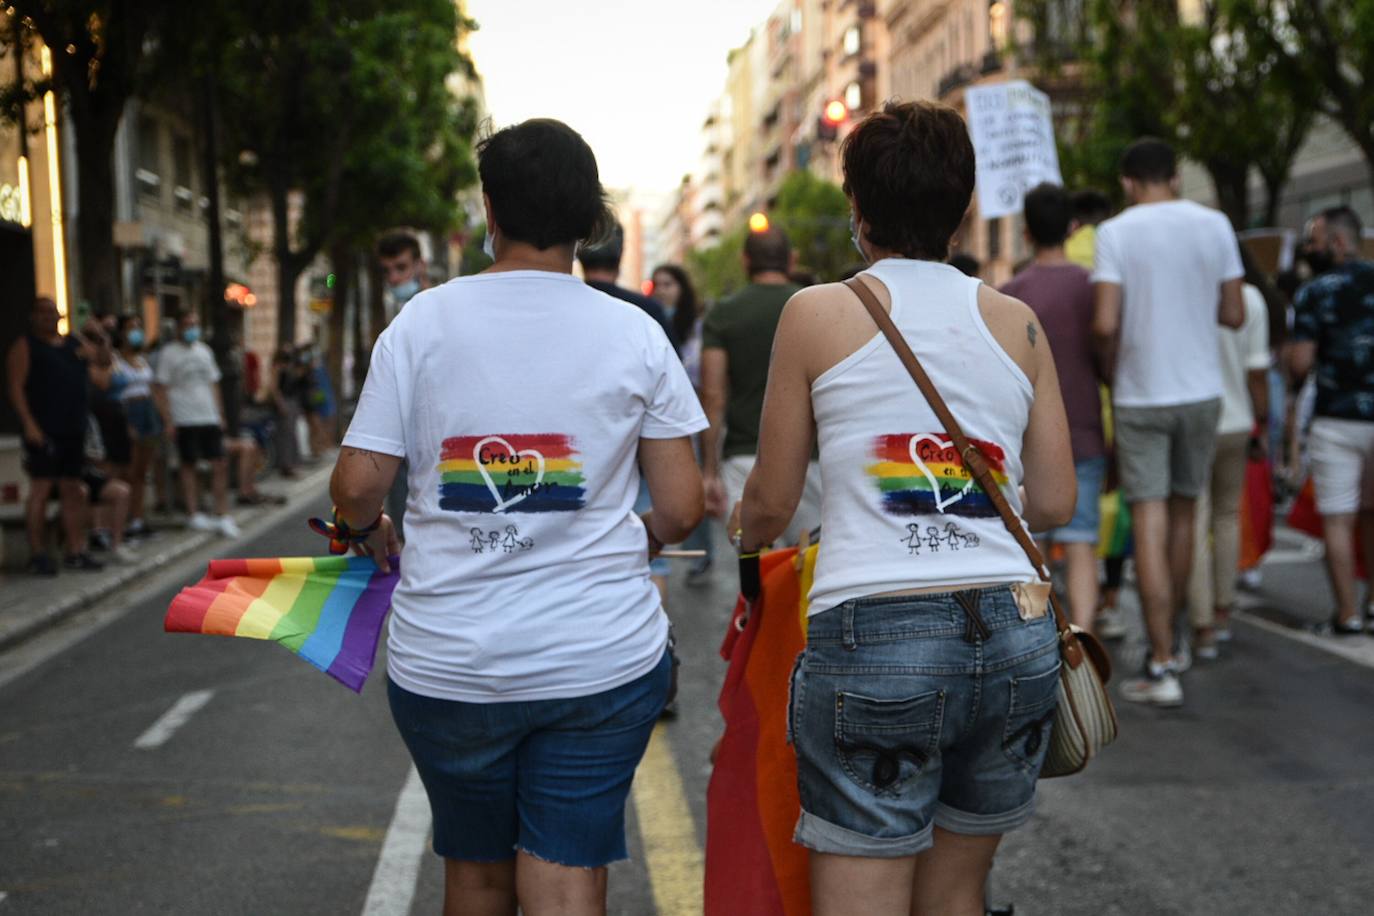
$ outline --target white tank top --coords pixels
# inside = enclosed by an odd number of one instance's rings
[[[809,612],[814,615],[853,598],[915,588],[1033,580],[1035,572],[981,487],[971,479],[938,420],[884,336],[878,332],[865,345],[816,379],[811,389],[822,471],[822,534]],[[882,283],[891,295],[891,316],[970,439],[978,443],[1012,507],[1020,514],[1021,450],[1034,392],[1026,375],[996,341],[980,315],[977,296],[980,282],[943,263],[894,258],[880,261],[864,272]]]

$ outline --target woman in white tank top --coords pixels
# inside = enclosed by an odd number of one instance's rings
[[[794,839],[811,850],[813,903],[816,914],[981,914],[983,885],[1000,835],[1028,820],[1056,703],[1058,656],[1052,615],[1022,586],[1037,576],[979,485],[971,480],[937,418],[852,290],[833,283],[803,290],[788,303],[778,327],[762,419],[758,459],[732,527],[746,552],[770,542],[785,529],[800,496],[813,443],[818,443],[823,482],[821,543],[808,624],[808,644],[794,671],[787,726],[798,757],[802,811]],[[1067,422],[1049,348],[1031,309],[942,263],[971,199],[975,161],[965,124],[953,109],[925,102],[887,105],[857,126],[844,143],[845,188],[854,210],[855,243],[871,266],[859,276],[889,313],[971,439],[979,444],[1007,498],[1033,531],[1065,523],[1074,509],[1075,483]]]

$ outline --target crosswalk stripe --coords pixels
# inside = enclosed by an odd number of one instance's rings
[[[214,691],[207,690],[189,692],[184,695],[135,740],[133,746],[139,749],[152,749],[162,745],[213,697]]]
[[[663,724],[656,727],[633,783],[633,795],[647,867],[658,916],[699,916],[704,907],[704,865],[702,852],[697,840],[692,814]]]

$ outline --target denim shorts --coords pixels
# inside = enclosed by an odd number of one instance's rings
[[[1107,469],[1106,457],[1098,457],[1074,462],[1077,485],[1077,498],[1073,516],[1065,526],[1052,530],[1045,535],[1048,539],[1058,543],[1080,543],[1097,544],[1100,532],[1100,500]]]
[[[393,717],[425,787],[433,813],[433,850],[443,858],[474,862],[508,861],[521,850],[545,861],[572,867],[596,868],[627,858],[623,811],[633,777],[664,704],[670,676],[670,659],[666,652],[652,671],[629,683],[597,694],[577,698],[500,703],[472,703],[418,696],[388,679],[388,696]]]
[[[933,845],[933,826],[964,835],[999,835],[1023,824],[1032,814],[1037,778],[1046,752],[1057,703],[1059,657],[1052,613],[1023,622],[1010,587],[996,587],[952,593],[851,600],[809,618],[808,643],[793,671],[788,713],[789,734],[797,756],[801,814],[793,840],[814,851],[843,855],[886,858],[915,855]]]

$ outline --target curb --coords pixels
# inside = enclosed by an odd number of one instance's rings
[[[108,597],[146,575],[221,539],[218,535],[207,532],[195,532],[153,555],[142,557],[137,564],[119,568],[116,577],[102,580],[99,584],[77,588],[28,618],[0,631],[0,652],[13,647],[53,627],[74,614]],[[300,497],[312,492],[319,492],[322,484],[327,481],[333,467],[333,455],[329,454],[323,466],[304,475],[287,488],[287,505],[273,508],[257,518],[275,520],[292,512]],[[236,512],[235,518],[242,523]]]

